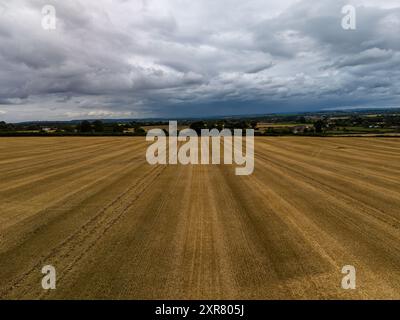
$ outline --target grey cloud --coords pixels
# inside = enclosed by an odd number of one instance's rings
[[[247,73],[258,73],[262,71],[266,70],[272,67],[273,67],[274,64],[271,62],[266,64],[260,65],[251,69],[246,72]]]
[[[109,0],[65,1],[16,0],[0,6],[6,8],[0,20],[0,87],[1,119],[21,120],[46,116],[53,119],[89,115],[103,117],[127,115],[136,116],[174,116],[196,114],[222,114],[230,111],[235,114],[306,110],[347,105],[395,105],[399,103],[399,90],[396,85],[400,79],[400,43],[397,38],[400,27],[400,10],[396,3],[370,0],[347,1],[341,0],[314,1],[300,0],[269,1],[259,0],[244,1],[234,0],[197,2],[186,0],[113,1]],[[341,28],[341,6],[352,2],[357,7],[357,30],[348,32]],[[57,30],[47,32],[41,28],[41,9],[44,4],[55,5],[58,19]]]

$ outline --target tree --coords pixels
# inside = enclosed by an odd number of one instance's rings
[[[6,122],[2,121],[0,121],[0,130],[5,130],[3,131],[7,130],[8,126],[7,126]]]
[[[303,116],[301,116],[298,121],[302,124],[308,123],[307,122],[307,121],[305,117]]]
[[[81,122],[79,127],[79,131],[84,133],[91,132],[92,132],[92,127],[89,121],[85,120]]]
[[[104,126],[102,121],[100,120],[95,120],[92,125],[93,125],[94,131],[97,132],[104,132]]]
[[[243,121],[236,122],[234,123],[233,128],[234,129],[243,129],[241,130],[247,129],[249,128],[249,124],[246,121],[242,120]]]
[[[135,134],[138,135],[146,135],[146,131],[141,127],[139,127],[135,129]]]
[[[315,132],[317,133],[321,133],[323,132],[324,122],[321,120],[319,120],[314,123]]]
[[[118,123],[114,123],[113,126],[113,132],[116,133],[122,133],[124,131],[124,127],[119,125]]]
[[[198,121],[194,122],[190,124],[190,128],[194,130],[199,134],[201,133],[201,129],[205,129],[206,127],[206,125],[204,121]]]

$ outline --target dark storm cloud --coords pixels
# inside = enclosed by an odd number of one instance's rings
[[[311,110],[349,106],[395,106],[399,103],[400,55],[400,11],[397,1],[360,0],[356,1],[330,0],[324,1],[288,0],[276,2],[263,0],[241,1],[136,0],[64,1],[17,0],[0,4],[0,117],[9,120],[109,117],[188,116],[193,115],[236,114]],[[348,4],[355,5],[357,12],[357,30],[346,31],[341,28],[342,7]],[[42,7],[47,4],[54,5],[57,15],[57,30],[47,31],[41,27]]]

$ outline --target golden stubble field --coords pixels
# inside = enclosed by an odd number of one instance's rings
[[[369,138],[256,138],[254,175],[248,176],[235,176],[233,166],[220,165],[176,166],[151,166],[146,163],[145,152],[148,145],[143,138],[0,138],[0,299],[34,298],[133,299],[325,299],[342,298],[347,299],[400,298],[400,140]],[[41,286],[41,268],[48,264],[55,266],[57,273],[57,290],[44,291]],[[344,265],[354,265],[357,271],[357,289],[348,291],[341,288],[341,270]]]

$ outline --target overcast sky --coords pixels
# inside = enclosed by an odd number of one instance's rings
[[[304,111],[353,107],[400,107],[400,0],[278,0],[96,0],[74,1],[0,0],[0,120],[11,121],[96,118],[174,117]],[[342,7],[348,4],[355,6],[357,15],[356,30],[343,30],[342,25]],[[42,28],[42,7],[47,4],[55,6],[57,22],[55,31]]]

